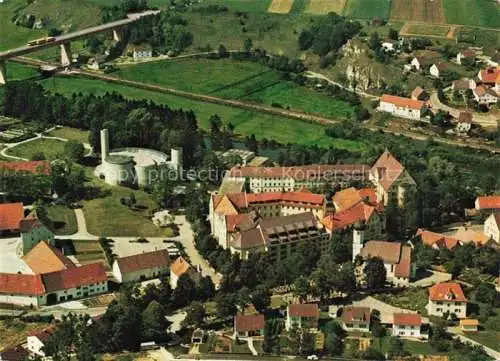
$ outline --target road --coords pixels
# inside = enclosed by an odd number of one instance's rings
[[[473,122],[485,128],[494,129],[498,129],[498,124],[499,120],[497,116],[490,114],[486,115],[475,113],[477,112],[472,112],[473,116]],[[460,111],[467,111],[464,109],[456,109],[442,103],[439,99],[437,92],[433,92],[430,97],[430,102],[433,108],[438,110],[442,110],[448,112],[456,118],[458,118]]]

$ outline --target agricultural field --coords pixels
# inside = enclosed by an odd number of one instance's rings
[[[205,6],[214,4],[227,6],[230,10],[234,11],[245,12],[266,12],[270,5],[272,0],[200,0],[200,6]],[[91,0],[94,1],[101,1],[105,2],[108,0]]]
[[[347,2],[344,11],[344,15],[354,18],[369,19],[388,19],[391,5],[391,0],[347,0]]]
[[[347,0],[309,0],[308,6],[306,8],[305,12],[313,14],[326,14],[330,12],[334,12],[340,14],[341,14],[344,9]]]
[[[64,142],[56,140],[50,139],[37,139],[32,141],[21,144],[18,146],[9,149],[7,153],[10,155],[22,158],[28,159],[32,159],[33,156],[38,153],[43,153],[47,160],[53,160],[58,158],[58,156],[64,153]]]
[[[224,121],[231,122],[235,127],[235,134],[243,136],[253,134],[259,139],[266,138],[275,140],[284,144],[292,142],[308,145],[314,144],[323,147],[332,147],[354,151],[364,151],[368,146],[361,141],[355,141],[343,139],[332,139],[324,134],[324,126],[293,119],[284,118],[231,107],[197,101],[167,94],[163,94],[100,81],[81,78],[56,78],[44,80],[39,83],[47,89],[68,96],[74,93],[75,89],[83,93],[90,93],[96,95],[102,95],[108,92],[117,92],[130,99],[147,99],[162,104],[166,104],[175,109],[180,108],[193,110],[197,117],[200,127],[205,130],[210,129],[209,119],[211,115],[218,114]]]
[[[400,20],[405,20],[418,22],[441,23],[445,22],[442,0],[392,0],[392,6],[390,16],[391,19]]]
[[[446,37],[450,29],[450,26],[445,26],[426,24],[409,24],[405,29],[405,34],[401,34],[403,35],[410,34],[414,34],[426,36],[433,36]]]
[[[294,83],[281,80],[280,73],[258,63],[229,60],[183,59],[184,60],[158,62],[122,67],[118,75],[126,79],[140,81],[172,87],[177,89],[232,99],[247,100],[267,105],[279,104],[292,110],[314,113],[334,118],[346,118],[352,115],[352,106],[342,101],[335,99],[300,86]]]
[[[294,1],[295,0],[272,0],[271,4],[269,6],[268,11],[272,13],[284,14],[289,13],[292,8]]]
[[[466,25],[487,27],[500,28],[500,6],[496,1],[490,0],[443,0],[444,4],[444,11],[447,22],[453,24],[461,24]]]

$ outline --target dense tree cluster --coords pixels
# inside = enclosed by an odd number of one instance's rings
[[[145,100],[140,101],[127,99],[116,93],[101,96],[74,94],[70,98],[57,94],[48,93],[38,84],[31,82],[9,82],[5,91],[4,115],[40,123],[44,126],[55,124],[64,125],[82,129],[90,130],[89,142],[96,151],[100,150],[99,133],[102,128],[108,128],[110,132],[110,143],[113,148],[130,146],[145,147],[167,152],[173,147],[183,147],[184,166],[190,167],[200,162],[204,145],[202,136],[197,124],[196,117],[192,111],[174,110],[165,105],[158,105]]]
[[[305,29],[300,33],[298,41],[300,50],[305,50],[312,49],[313,52],[321,56],[323,56],[329,53],[338,51],[345,43],[359,32],[361,28],[361,24],[356,21],[351,21],[342,16],[330,12],[326,17],[322,18],[313,24],[309,29]]]

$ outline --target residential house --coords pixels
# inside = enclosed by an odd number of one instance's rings
[[[53,246],[46,241],[41,241],[23,257],[23,260],[30,269],[36,274],[42,274],[60,271],[67,269],[76,268],[75,264],[58,249]]]
[[[249,254],[253,252],[267,252],[272,260],[278,262],[290,257],[296,253],[298,245],[302,242],[306,242],[317,243],[318,247],[322,252],[326,252],[327,250],[330,237],[321,224],[311,212],[303,213],[259,220],[256,227],[243,231],[238,232],[232,236],[230,243],[230,250],[232,254],[237,254],[243,259],[247,259]]]
[[[377,257],[383,260],[386,271],[387,280],[397,286],[408,286],[410,281],[416,275],[416,267],[412,252],[411,246],[398,242],[371,240],[364,244],[364,231],[360,230],[353,230],[353,259],[359,256],[365,261],[371,258]]]
[[[410,64],[415,70],[419,71],[423,71],[429,67],[434,64],[436,57],[432,56],[416,56],[418,57],[414,57],[411,61]]]
[[[20,224],[24,217],[24,211],[23,204],[19,202],[20,203],[8,203],[0,204],[0,235],[4,232],[18,232],[20,229]]]
[[[407,98],[385,94],[380,98],[380,104],[378,110],[392,114],[399,117],[416,120],[420,120],[421,119],[425,104],[423,101],[415,100]]]
[[[427,308],[428,314],[441,317],[446,314],[455,314],[460,319],[466,318],[467,304],[467,300],[459,283],[451,282],[446,282],[437,284],[429,288],[429,294]]]
[[[488,105],[495,104],[496,104],[498,100],[497,94],[494,90],[483,85],[479,85],[481,86],[477,86],[473,91],[474,100],[480,104]]]
[[[0,303],[12,304],[21,306],[38,307],[43,305],[52,304],[95,295],[107,292],[108,288],[107,278],[105,269],[101,263],[95,263],[77,267],[68,268],[58,271],[41,274],[24,274],[0,273]]]
[[[114,278],[120,283],[137,282],[159,277],[170,273],[170,260],[168,251],[165,249],[115,259],[112,266]]]
[[[370,328],[370,319],[371,313],[370,308],[364,307],[346,307],[343,311],[341,317],[341,325],[344,330],[348,331],[352,331],[369,332]]]
[[[484,225],[484,231],[483,229],[484,234],[498,243],[500,243],[500,212],[497,212],[490,214],[490,216],[485,220]]]
[[[53,246],[55,245],[55,241],[54,234],[50,228],[41,220],[37,217],[29,217],[20,221],[20,229],[21,237],[23,248],[23,254],[27,254],[29,252],[38,244],[42,241],[46,241],[49,244]]]
[[[490,196],[481,196],[476,198],[475,203],[475,209],[479,211],[486,211],[491,212],[496,211],[500,211],[500,195],[492,195]]]
[[[477,85],[475,81],[472,79],[463,78],[465,79],[455,80],[452,83],[452,90],[454,91],[458,91],[460,94],[465,95],[468,89],[472,90],[475,89]]]
[[[434,64],[432,65],[429,70],[430,75],[436,78],[438,78],[442,77],[444,72],[446,72],[448,68],[448,64],[447,64],[443,62],[438,62],[440,63]]]
[[[458,228],[453,237],[459,240],[462,244],[469,243],[473,243],[477,246],[486,245],[490,239],[490,237],[483,233],[475,231],[474,229],[462,226]]]
[[[429,95],[424,89],[420,87],[416,87],[412,92],[411,97],[412,100],[415,100],[424,101],[429,99]]]
[[[472,113],[468,112],[460,112],[457,120],[456,127],[458,132],[461,133],[468,133],[472,127],[473,117]]]
[[[478,74],[478,78],[483,84],[488,86],[493,87],[496,85],[496,81],[500,72],[500,67],[488,67],[488,68],[480,70]]]
[[[289,331],[294,328],[314,330],[318,328],[319,319],[320,313],[319,308],[317,304],[290,304],[287,308],[287,317],[285,323],[285,327],[287,331]]]
[[[416,183],[401,163],[387,150],[378,158],[378,159],[370,170],[369,178],[376,187],[377,202],[387,206],[389,200],[393,200],[399,207],[403,207],[405,203],[405,196],[410,195],[411,197],[411,193],[416,187]]]
[[[274,192],[288,192],[297,191],[303,189],[330,189],[338,186],[345,187],[350,184],[353,180],[362,180],[367,175],[369,166],[361,164],[315,164],[311,165],[286,167],[241,167],[237,166],[232,168],[227,174],[225,178],[231,181],[244,181],[247,190],[253,193]]]
[[[170,266],[170,285],[172,289],[175,289],[177,286],[179,278],[186,273],[195,283],[198,283],[201,276],[201,274],[182,257],[178,257]]]
[[[415,237],[419,237],[424,245],[427,245],[437,250],[446,249],[450,250],[454,250],[462,244],[459,239],[441,234],[422,229],[418,229]]]
[[[312,212],[317,218],[321,219],[324,215],[326,211],[326,201],[323,195],[303,191],[297,192],[278,192],[256,193],[240,193],[221,195],[212,195],[209,208],[209,217],[212,233],[222,247],[227,248],[232,235],[239,231],[254,228],[260,218],[276,217],[307,212]]]
[[[459,323],[460,329],[464,332],[476,332],[478,331],[479,321],[476,319],[461,319]]]
[[[462,65],[462,61],[465,59],[469,59],[473,61],[475,60],[475,58],[476,54],[474,50],[470,49],[459,51],[456,57],[456,60],[458,64]]]
[[[239,314],[234,317],[234,337],[244,337],[263,336],[264,332],[265,322],[264,315],[247,315]]]
[[[412,337],[419,338],[423,336],[421,333],[422,319],[420,315],[415,313],[393,313],[393,320],[392,335],[402,337]]]
[[[54,326],[35,332],[31,333],[27,336],[27,350],[33,355],[44,357],[46,356],[44,349],[46,341],[51,337],[55,330]]]
[[[384,39],[386,40],[382,41],[381,46],[385,51],[389,51],[393,52],[397,50],[400,45],[400,44],[399,40],[388,39]]]

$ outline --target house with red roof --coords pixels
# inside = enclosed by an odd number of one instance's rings
[[[16,203],[8,203],[0,204],[0,234],[3,232],[19,232],[21,222],[24,218],[24,212],[23,203],[18,202]]]
[[[45,344],[47,340],[51,337],[55,330],[55,325],[41,330],[30,333],[27,337],[27,349],[32,355],[36,355],[44,357],[46,356],[44,350]]]
[[[376,192],[377,202],[387,206],[389,200],[393,200],[399,207],[403,207],[405,203],[405,197],[411,196],[412,191],[414,191],[416,187],[416,182],[410,175],[404,166],[387,150],[385,150],[372,167],[369,173],[369,178],[376,187]]]
[[[428,314],[441,317],[446,314],[450,315],[454,314],[461,319],[466,318],[467,305],[467,301],[460,284],[453,282],[443,282],[435,285],[429,288],[429,294],[427,308]]]
[[[155,251],[143,253],[115,259],[112,266],[114,278],[121,283],[134,282],[138,282],[159,277],[170,273],[170,264],[171,264],[168,250],[164,249]]]
[[[370,322],[371,312],[370,308],[364,307],[357,307],[351,306],[343,309],[341,316],[341,325],[344,330],[349,331],[369,332],[370,328]]]
[[[170,269],[170,285],[172,289],[175,289],[181,276],[187,275],[196,283],[198,283],[201,277],[200,272],[186,261],[183,257],[180,256],[171,264]]]
[[[496,81],[500,73],[500,67],[488,67],[488,68],[480,70],[478,74],[478,79],[482,81],[482,83],[488,86],[492,87],[496,85]]]
[[[427,337],[427,334],[421,334],[421,328],[423,323],[420,315],[415,313],[393,313],[392,334],[393,336],[402,337],[412,337],[416,338]]]
[[[431,247],[438,250],[443,249],[453,250],[461,245],[461,241],[459,239],[438,233],[430,231],[423,229],[418,229],[415,237],[421,239],[422,243]]]
[[[317,304],[290,304],[287,308],[287,316],[286,320],[285,325],[286,330],[289,331],[294,328],[301,329],[307,329],[314,330],[318,328],[319,319],[320,313],[319,308]]]
[[[14,173],[21,174],[44,175],[51,175],[51,162],[43,160],[41,161],[26,161],[12,162],[0,161],[0,173],[3,175]]]
[[[473,91],[472,90],[475,101],[479,104],[489,105],[498,103],[498,96],[494,89],[492,88],[487,87],[484,85],[478,85]]]
[[[462,60],[464,59],[468,59],[475,60],[476,52],[475,50],[471,49],[464,49],[466,50],[459,51],[457,55],[456,60],[458,64],[462,65]]]
[[[492,195],[488,196],[480,196],[476,198],[475,203],[475,209],[481,211],[500,211],[500,195]]]
[[[0,274],[0,303],[17,305],[21,306],[36,307],[46,304],[46,289],[42,279],[41,275],[33,274],[1,273]]]
[[[371,258],[377,257],[383,260],[386,271],[386,277],[388,281],[399,287],[408,286],[410,281],[416,275],[416,266],[411,246],[399,242],[372,240],[364,243],[364,230],[355,229],[353,233],[353,262],[359,256],[365,261]]]
[[[384,94],[380,99],[380,104],[378,110],[380,111],[389,113],[399,117],[416,120],[420,120],[425,106],[425,102],[418,100],[386,94]]]
[[[239,314],[234,317],[234,333],[235,337],[243,337],[264,336],[265,319],[263,315],[247,315]]]

